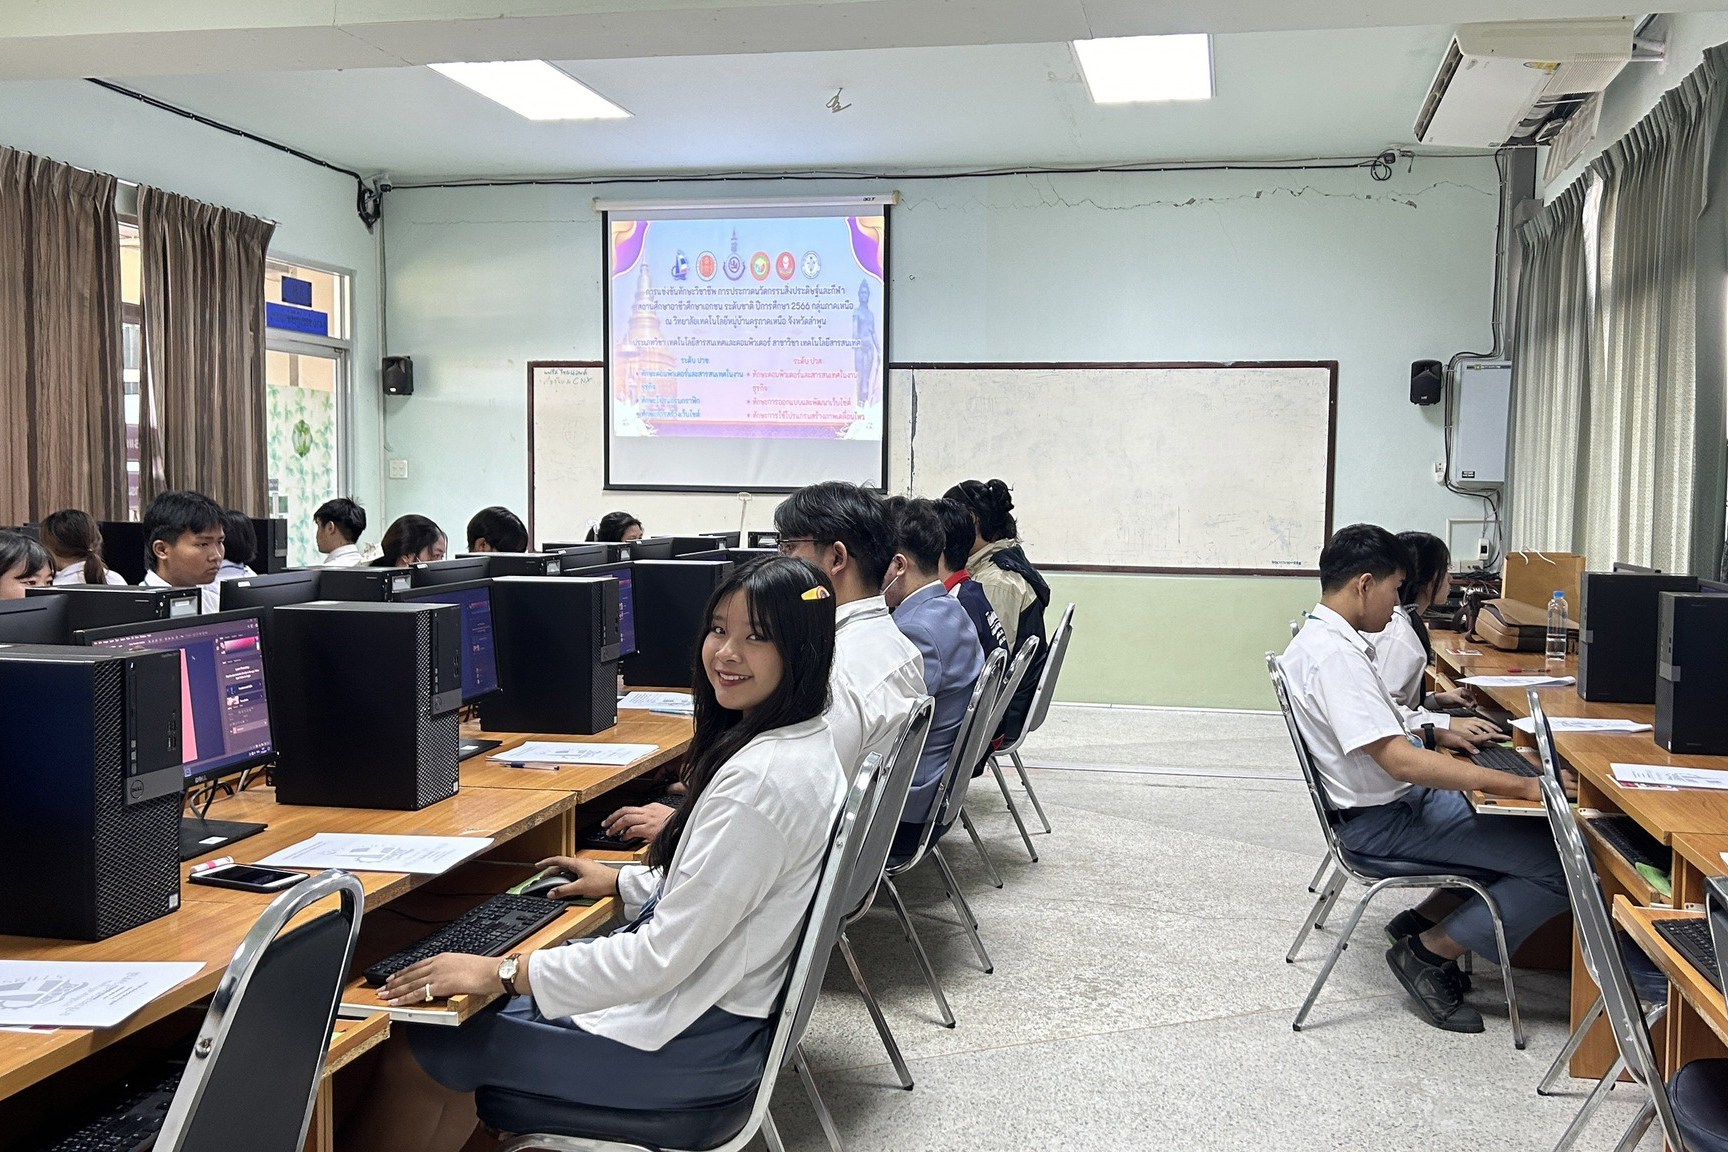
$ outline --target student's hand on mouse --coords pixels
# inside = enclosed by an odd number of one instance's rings
[[[684,795],[688,792],[686,785],[680,780],[671,782],[667,787],[667,792],[674,795]]]
[[[561,856],[544,859],[536,866],[541,869],[555,868],[574,877],[572,881],[547,893],[548,898],[558,900],[580,897],[597,899],[617,896],[617,870],[602,862],[575,857]]]
[[[1455,708],[1474,707],[1476,703],[1474,695],[1468,685],[1454,690],[1432,694],[1431,700],[1438,709]]]
[[[617,838],[637,840],[647,843],[655,839],[675,810],[666,804],[650,803],[645,805],[625,807],[618,810],[604,820],[602,826],[606,833]]]
[[[378,998],[391,1007],[407,1007],[460,994],[482,994],[503,992],[502,983],[498,975],[499,957],[444,953],[409,966],[391,977],[377,992]]]

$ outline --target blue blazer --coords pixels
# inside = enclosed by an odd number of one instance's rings
[[[983,669],[984,654],[973,622],[965,607],[947,594],[939,580],[914,591],[894,610],[894,621],[922,655],[926,690],[935,700],[930,730],[902,818],[904,822],[919,823],[926,819],[967,709],[974,686]]]

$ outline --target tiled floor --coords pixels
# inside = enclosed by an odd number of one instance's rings
[[[1582,1094],[1539,1099],[1533,1087],[1566,1037],[1565,982],[1555,974],[1517,972],[1529,1048],[1514,1050],[1496,971],[1479,962],[1474,1001],[1489,1019],[1485,1035],[1460,1037],[1432,1030],[1414,1016],[1384,965],[1380,927],[1400,906],[1395,896],[1368,915],[1301,1034],[1289,1026],[1333,935],[1316,933],[1294,966],[1282,958],[1311,899],[1305,888],[1322,850],[1314,817],[1277,715],[1059,706],[1029,745],[1029,763],[1073,765],[1033,771],[1055,833],[1033,836],[1042,860],[1030,863],[994,786],[977,788],[971,808],[1006,884],[992,889],[964,836],[948,842],[948,853],[977,915],[996,973],[983,974],[933,872],[909,877],[903,888],[959,1022],[944,1029],[890,911],[880,907],[853,930],[854,943],[918,1082],[914,1092],[901,1091],[844,965],[833,963],[806,1044],[821,1090],[853,1152],[911,1152],[923,1149],[1422,1149],[1549,1149],[1575,1112]],[[821,1152],[826,1146],[796,1081],[782,1080],[774,1109],[790,1152]],[[1578,1148],[1610,1149],[1637,1108],[1632,1089],[1619,1091]]]

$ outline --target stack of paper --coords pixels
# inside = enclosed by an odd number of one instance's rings
[[[1575,683],[1575,678],[1568,676],[1557,677],[1542,675],[1494,675],[1465,677],[1459,681],[1464,684],[1486,688],[1544,687],[1569,685]]]
[[[155,999],[197,974],[205,966],[200,962],[123,963],[0,960],[0,1028],[34,1027],[104,1028],[117,1026]]]
[[[694,697],[688,693],[666,692],[632,691],[618,701],[619,708],[645,709],[656,712],[687,716],[694,715]]]
[[[1728,790],[1728,771],[1667,766],[1612,763],[1611,770],[1616,783],[1626,787],[1664,789]]]
[[[1548,717],[1549,727],[1555,733],[1633,733],[1653,730],[1653,726],[1623,719],[1607,719],[1572,717]],[[1524,717],[1512,720],[1512,727],[1527,733],[1535,734],[1535,723],[1533,718]]]
[[[329,869],[438,875],[489,847],[495,842],[490,837],[449,837],[406,835],[321,833],[259,861],[261,865],[313,871]]]
[[[544,765],[577,765],[626,766],[658,751],[658,745],[650,744],[557,742],[552,741],[527,741],[517,746],[491,755],[489,759],[511,766]]]

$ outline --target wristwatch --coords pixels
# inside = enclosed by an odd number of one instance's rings
[[[514,982],[519,970],[522,953],[511,953],[499,965],[497,973],[503,987],[504,992],[509,996],[514,997],[520,994]]]

